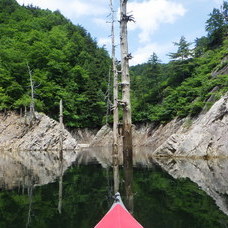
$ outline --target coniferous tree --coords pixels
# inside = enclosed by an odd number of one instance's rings
[[[149,59],[148,62],[148,78],[149,76],[152,80],[153,77],[153,80],[157,82],[158,80],[160,68],[160,61],[157,55],[155,55],[157,54],[153,52],[153,53]]]
[[[190,47],[192,43],[186,41],[186,38],[183,36],[181,37],[179,42],[174,42],[174,45],[178,47],[178,49],[176,53],[171,53],[168,55],[172,58],[171,59],[175,60],[179,60],[183,61],[191,57],[192,57],[192,52],[190,48]]]
[[[207,37],[204,36],[200,38],[196,38],[195,42],[194,55],[195,57],[199,57],[201,56],[207,51],[209,40]]]
[[[224,1],[222,7],[221,5],[221,9],[218,9],[214,8],[212,13],[209,14],[210,18],[206,21],[206,30],[208,33],[209,42],[209,46],[212,47],[212,48],[222,44],[223,40],[226,39],[227,39],[228,31],[228,2],[226,1]]]
[[[150,102],[157,102],[159,101],[161,97],[159,96],[161,95],[159,91],[161,90],[159,90],[160,84],[159,86],[160,81],[161,71],[161,66],[160,61],[156,53],[153,53],[149,59],[148,62],[147,74],[147,78],[148,78],[146,83],[147,85],[145,86],[149,92],[149,93],[147,92],[146,100],[150,100]]]

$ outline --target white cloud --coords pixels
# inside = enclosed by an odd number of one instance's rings
[[[111,38],[99,38],[98,41],[98,45],[101,46],[105,45],[106,46],[110,48],[111,46]]]
[[[209,5],[209,7],[214,7],[211,9],[215,8],[219,8],[222,4],[223,6],[223,1],[225,0],[191,0],[191,2],[187,4],[193,5],[191,4],[207,4],[206,9]],[[177,1],[181,1],[183,0],[179,0]]]
[[[213,0],[214,2],[220,6],[221,5],[222,5],[224,0]]]
[[[109,25],[108,20],[106,20],[103,18],[99,18],[95,17],[97,18],[93,18],[93,22],[100,27],[105,28],[110,28],[110,23]]]
[[[72,18],[77,18],[81,16],[97,16],[104,15],[108,12],[107,5],[108,4],[104,4],[104,1],[100,0],[90,0],[89,2],[80,0],[64,0],[66,1],[60,0],[17,0],[19,4],[25,4],[23,5],[33,4],[34,6],[38,6],[45,9],[47,8],[51,10],[55,10],[59,9],[65,16]]]
[[[166,44],[150,43],[145,45],[137,48],[137,50],[131,55],[133,55],[133,59],[130,61],[130,65],[134,65],[143,63],[148,61],[150,56],[155,52],[158,56],[159,59],[168,59],[167,57],[167,53],[172,52],[174,48],[172,42],[170,42]]]
[[[136,21],[136,23],[130,23],[129,26],[129,30],[134,30],[138,29],[140,30],[139,37],[139,41],[142,42],[147,42],[149,41],[151,36],[159,27],[162,23],[174,23],[177,19],[178,17],[182,16],[186,13],[186,9],[184,8],[182,4],[169,1],[170,0],[146,0],[148,1],[138,2],[129,2],[128,7],[128,11],[132,13]]]

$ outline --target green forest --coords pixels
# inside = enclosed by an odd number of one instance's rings
[[[68,127],[73,127],[98,126],[102,124],[102,120],[106,109],[105,98],[109,68],[111,62],[106,50],[99,48],[96,42],[86,30],[80,26],[75,26],[58,11],[52,12],[48,10],[42,10],[33,6],[19,6],[15,0],[1,0],[0,5],[0,110],[18,110],[26,106],[29,107],[30,101],[30,82],[27,64],[31,70],[33,78],[35,91],[35,109],[44,113],[56,119],[59,111],[59,100],[63,98],[64,104],[64,116],[65,122]]]
[[[59,100],[63,98],[64,106],[64,122],[67,127],[101,127],[105,122],[105,116],[107,112],[107,95],[109,77],[111,66],[111,59],[106,49],[99,47],[95,39],[81,26],[73,24],[58,11],[43,10],[33,6],[21,6],[14,0],[0,0],[0,111],[14,110],[19,111],[31,105],[29,69],[31,69],[35,91],[35,109],[46,114],[54,119],[58,119]],[[215,9],[209,14],[208,19],[205,23],[206,36],[195,39],[194,43],[188,42],[183,35],[180,40],[174,43],[177,49],[176,53],[168,53],[171,62],[165,64],[160,61],[156,53],[152,53],[148,62],[140,65],[130,67],[133,123],[140,123],[145,122],[164,123],[176,117],[196,116],[204,109],[209,109],[212,104],[228,90],[228,73],[224,69],[228,64],[228,2],[224,1],[220,9]],[[108,121],[112,121],[111,114]]]
[[[225,0],[220,9],[215,9],[209,15],[208,19],[205,23],[205,28],[208,35],[195,39],[194,43],[188,42],[183,35],[179,41],[173,43],[177,48],[176,53],[169,53],[170,61],[168,64],[162,64],[157,55],[153,52],[147,63],[135,66],[131,68],[132,77],[133,109],[133,114],[135,122],[150,121],[157,123],[166,122],[176,117],[182,118],[188,116],[194,117],[200,113],[202,109],[208,110],[215,101],[221,97],[228,89],[228,2]],[[194,48],[190,47],[194,44]]]

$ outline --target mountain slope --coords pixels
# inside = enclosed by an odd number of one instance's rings
[[[35,106],[36,110],[44,112],[50,116],[56,118],[58,117],[58,101],[63,98],[64,106],[64,116],[66,125],[70,127],[85,127],[100,126],[105,112],[105,93],[107,89],[107,82],[110,59],[107,53],[103,48],[99,48],[95,40],[91,38],[90,34],[80,26],[75,26],[58,11],[52,12],[48,10],[42,10],[33,6],[19,6],[15,0],[2,0],[0,3],[0,65],[0,110],[18,110],[30,105],[30,80],[28,67],[31,68],[35,91]]]

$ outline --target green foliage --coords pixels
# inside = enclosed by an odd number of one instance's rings
[[[181,37],[179,42],[174,42],[174,45],[178,47],[178,49],[176,53],[171,53],[168,55],[172,58],[170,59],[176,60],[180,60],[182,61],[187,59],[191,57],[192,55],[192,51],[191,53],[190,47],[191,43],[187,42],[184,36]]]
[[[1,0],[0,5],[0,88],[0,110],[19,109],[30,104],[30,84],[27,63],[31,69],[35,90],[35,106],[37,111],[41,111],[54,118],[58,118],[59,106],[59,100],[63,98],[64,106],[64,122],[69,127],[94,127],[101,126],[104,122],[104,117],[106,113],[106,95],[108,80],[108,73],[111,62],[106,50],[98,48],[97,44],[87,31],[80,26],[75,26],[58,11],[52,12],[48,10],[42,10],[31,5],[25,7],[19,6],[15,0]],[[223,60],[227,53],[228,46],[227,35],[227,16],[228,4],[225,0],[221,9],[214,9],[206,23],[207,36],[195,39],[195,48],[190,50],[191,43],[187,42],[183,35],[178,42],[173,43],[177,48],[177,52],[169,54],[173,60],[166,64],[162,64],[155,52],[152,54],[147,63],[135,66],[130,69],[131,78],[133,118],[134,122],[141,122],[152,121],[157,123],[166,122],[176,117],[195,116],[204,108],[210,107],[211,103],[206,101],[212,96],[214,101],[227,91],[227,74],[222,73],[222,69],[227,66],[227,61]]]
[[[209,47],[213,48],[218,46],[222,44],[223,41],[227,38],[228,30],[228,16],[227,18],[228,12],[228,2],[224,0],[223,4],[220,9],[216,9],[214,8],[212,13],[210,14],[210,18],[207,20],[206,25],[206,30],[208,33],[209,43]]]
[[[194,55],[195,57],[199,57],[201,56],[207,51],[209,40],[207,37],[204,36],[200,38],[196,38],[195,42]]]
[[[102,118],[105,114],[105,94],[107,85],[108,71],[110,64],[110,59],[106,51],[102,48],[98,47],[96,41],[92,39],[89,33],[79,26],[74,26],[70,21],[63,17],[59,11],[52,12],[48,10],[42,10],[31,5],[26,7],[19,6],[15,0],[5,1],[0,2],[1,13],[0,14],[0,46],[1,50],[0,57],[0,110],[7,109],[18,109],[24,106],[28,106],[30,102],[30,86],[28,70],[26,65],[27,61],[32,71],[33,80],[35,84],[35,106],[37,111],[42,111],[54,118],[58,118],[58,109],[59,100],[63,99],[64,104],[65,124],[70,127],[92,127],[101,126],[102,122]]]
[[[228,81],[227,66],[227,60],[228,40],[224,36],[221,41],[220,38],[213,40],[221,45],[215,46],[211,45],[210,40],[214,32],[220,28],[220,23],[216,24],[213,20],[218,20],[217,16],[222,18],[222,27],[227,26],[227,17],[223,16],[227,14],[227,3],[225,0],[223,7],[223,14],[221,10],[214,10],[210,16],[210,20],[207,21],[209,33],[207,37],[202,37],[195,40],[195,47],[192,53],[189,48],[190,43],[186,42],[184,37],[181,36],[180,43],[173,43],[179,47],[177,53],[170,53],[173,60],[167,64],[162,64],[158,61],[158,58],[154,52],[148,63],[131,67],[132,83],[132,94],[133,118],[135,122],[146,122],[165,123],[176,117],[184,118],[188,116],[192,117],[198,115],[203,109],[208,110],[216,100],[228,91]],[[190,58],[193,53],[194,57]]]
[[[8,103],[10,103],[10,97],[6,95],[6,94],[3,88],[1,86],[0,88],[0,111],[1,111],[7,108],[8,107]]]

